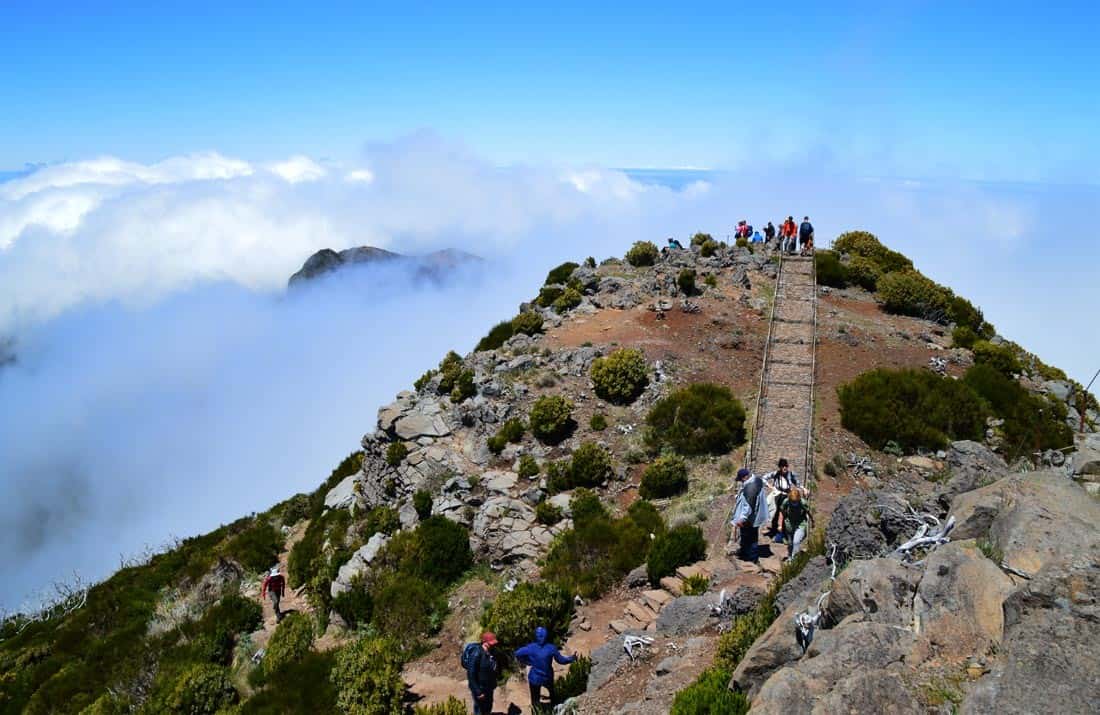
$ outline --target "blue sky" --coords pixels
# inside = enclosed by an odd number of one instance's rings
[[[213,150],[253,159],[296,153],[337,158],[355,155],[367,141],[390,139],[420,127],[458,138],[492,161],[579,164],[621,167],[742,167],[762,163],[816,163],[834,171],[878,175],[1082,183],[1100,182],[1100,93],[1096,6],[1088,3],[781,3],[556,3],[552,4],[302,3],[77,3],[5,3],[0,12],[0,170],[107,154],[145,162],[188,151]]]

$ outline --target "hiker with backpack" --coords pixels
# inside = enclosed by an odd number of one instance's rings
[[[776,237],[776,228],[770,220],[764,228],[765,243],[770,245],[771,241]]]
[[[677,239],[670,237],[668,240],[668,250],[683,250],[683,246]]]
[[[553,663],[568,665],[576,660],[576,656],[564,656],[555,644],[548,642],[548,630],[540,625],[535,631],[535,640],[515,651],[515,656],[520,665],[529,666],[528,678],[531,700],[532,713],[543,710],[541,702],[541,690],[545,687],[548,693],[551,709],[557,704],[554,683]]]
[[[814,230],[808,216],[805,216],[799,228],[799,243],[801,255],[804,256],[813,251],[813,246]]]
[[[763,480],[772,489],[769,499],[774,505],[770,527],[770,533],[778,542],[783,543],[783,525],[782,508],[791,489],[799,486],[798,476],[790,470],[788,459],[780,458],[777,464],[777,469],[764,475]]]
[[[272,603],[277,622],[281,622],[283,615],[280,608],[281,597],[284,595],[286,582],[284,576],[280,573],[278,565],[270,570],[263,580],[261,588],[261,601],[265,596],[269,596]]]
[[[493,650],[498,643],[495,633],[483,632],[480,643],[468,643],[464,646],[461,656],[461,663],[467,674],[468,685],[474,702],[473,711],[474,715],[491,715],[493,708],[493,698],[499,672],[499,667]]]
[[[797,228],[792,216],[788,216],[781,226],[781,250],[793,255],[795,251]]]
[[[758,563],[757,545],[760,527],[768,521],[768,509],[763,480],[746,468],[740,468],[735,479],[742,485],[737,496],[731,522],[739,531],[739,544],[738,559],[756,564]]]
[[[783,529],[788,541],[788,561],[793,560],[800,550],[808,532],[807,523],[811,529],[814,525],[813,516],[803,498],[803,490],[797,487],[792,487],[781,509],[783,517]]]

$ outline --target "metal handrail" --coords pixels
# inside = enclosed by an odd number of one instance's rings
[[[764,354],[757,395],[755,409],[753,433],[750,440],[749,448],[746,454],[746,467],[751,470],[755,468],[758,437],[760,433],[762,414],[761,407],[766,381],[767,372],[769,367],[770,349],[774,329],[776,308],[779,298],[779,293],[783,272],[783,251],[779,250],[779,261],[771,310],[769,317],[769,328],[764,347]]]
[[[806,439],[806,450],[804,462],[805,470],[803,479],[806,486],[810,487],[814,475],[812,443],[816,376],[817,309],[818,289],[816,279],[816,258],[811,253],[813,327],[811,349],[811,361],[809,403],[808,407],[809,417]]]

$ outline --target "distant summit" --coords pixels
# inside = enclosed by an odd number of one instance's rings
[[[444,249],[420,256],[408,256],[371,246],[361,246],[338,251],[326,248],[318,251],[308,258],[300,269],[289,278],[288,287],[292,287],[300,282],[311,280],[345,267],[375,263],[397,262],[410,266],[417,279],[442,280],[447,272],[468,263],[482,261],[480,257],[454,249]]]

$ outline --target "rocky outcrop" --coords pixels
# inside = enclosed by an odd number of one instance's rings
[[[984,445],[973,441],[958,441],[951,444],[946,456],[946,461],[950,471],[950,476],[945,486],[945,492],[948,499],[955,495],[981,487],[997,479],[1007,471],[1008,467],[1002,458]]]
[[[367,571],[374,560],[391,538],[381,533],[374,533],[366,544],[357,550],[348,561],[339,568],[337,578],[330,584],[330,593],[334,598],[340,594],[351,590],[353,581]]]
[[[446,249],[421,256],[407,256],[371,246],[361,246],[337,251],[326,248],[318,251],[309,257],[300,269],[289,278],[288,287],[294,287],[338,270],[350,267],[382,263],[396,263],[408,268],[413,276],[418,279],[442,280],[448,272],[464,264],[481,261],[479,257],[452,249]]]

